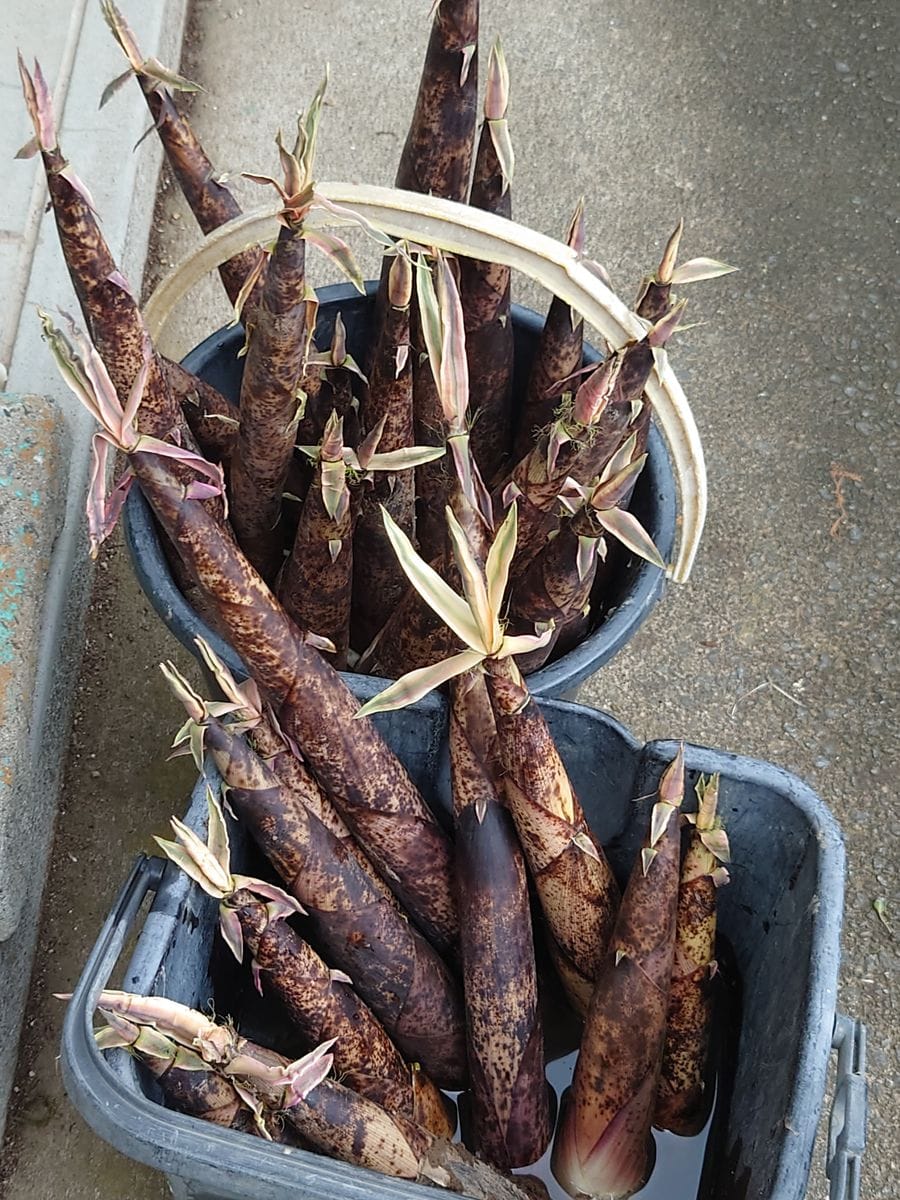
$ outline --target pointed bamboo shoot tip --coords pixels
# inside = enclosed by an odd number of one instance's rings
[[[509,96],[509,74],[499,35],[495,40],[490,52],[484,101],[484,118],[489,121],[502,120],[506,115]]]
[[[588,833],[581,831],[573,836],[572,843],[580,850],[589,857],[593,858],[597,862],[601,862],[601,857],[593,840]]]
[[[357,452],[357,459],[361,468],[366,470],[375,454],[388,419],[389,413],[385,412],[377,423],[360,443]]]
[[[659,789],[659,796],[661,800],[676,807],[680,806],[684,793],[684,746],[682,742],[675,757],[665,770],[660,780]]]
[[[566,243],[579,255],[583,254],[586,234],[585,227],[585,199],[582,195],[578,201],[572,215],[566,236]]]
[[[345,360],[347,355],[346,334],[346,328],[340,312],[336,316],[335,320],[331,352],[332,362],[334,366],[341,366]]]
[[[657,322],[649,332],[647,336],[649,344],[654,348],[661,348],[669,341],[683,318],[687,302],[686,298],[677,304]]]
[[[53,116],[51,95],[38,60],[34,59],[33,74],[28,72],[24,59],[19,51],[18,58],[18,66],[27,109],[35,131],[38,149],[53,150],[57,145],[57,134]]]
[[[332,654],[336,653],[336,647],[333,641],[326,637],[315,634],[309,631],[305,631],[302,640],[308,645],[319,651]]]
[[[666,284],[671,282],[673,272],[684,227],[684,221],[682,217],[669,239],[664,251],[657,273],[657,279],[660,284]]]
[[[698,812],[696,816],[696,827],[702,831],[715,829],[718,802],[719,780],[719,775],[715,774],[708,777],[699,777],[695,790],[699,803]]]
[[[343,419],[336,410],[332,410],[324,429],[321,447],[321,457],[326,460],[336,462],[343,459]]]
[[[613,354],[597,367],[578,388],[574,399],[572,417],[576,423],[585,426],[595,423],[606,407],[623,362],[623,355]]]
[[[134,34],[118,7],[110,0],[102,0],[101,6],[104,17],[116,40],[125,54],[131,67],[136,71],[140,70],[143,64],[143,59],[138,48]]]
[[[207,715],[205,706],[202,699],[190,686],[171,661],[160,664],[160,668],[174,695],[182,703],[191,719],[199,723],[205,720]]]
[[[611,290],[613,287],[611,277],[605,267],[595,260],[584,259],[583,264],[587,270],[597,278],[607,287]]]
[[[411,303],[413,284],[412,264],[407,253],[398,253],[395,257],[389,272],[389,299],[392,306],[399,309],[407,309]]]
[[[462,60],[459,83],[460,88],[465,87],[469,74],[472,62],[477,50],[477,43],[473,43],[462,48]]]

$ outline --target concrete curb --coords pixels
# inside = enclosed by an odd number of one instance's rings
[[[59,248],[53,216],[42,212],[46,197],[35,164],[15,163],[9,171],[34,172],[28,188],[20,185],[4,243],[17,252],[0,263],[6,289],[2,339],[9,355],[9,385],[28,400],[7,399],[9,419],[0,421],[0,454],[11,454],[10,493],[0,488],[0,540],[9,546],[9,563],[0,568],[0,588],[9,582],[16,606],[9,625],[0,622],[12,648],[5,691],[14,709],[0,752],[13,760],[0,788],[0,993],[0,1131],[2,1137],[31,965],[82,643],[83,623],[91,579],[83,521],[91,421],[62,386],[40,337],[35,304],[79,311]],[[54,96],[62,146],[92,191],[111,250],[136,291],[140,288],[153,214],[161,152],[152,137],[132,151],[150,121],[137,87],[126,88],[100,113],[97,106],[101,88],[124,69],[122,57],[94,0],[74,0],[61,31],[59,0],[12,0],[7,13],[8,47],[18,44],[28,58],[49,43],[53,61],[44,63]],[[153,5],[131,6],[129,16],[144,52],[178,65],[187,0],[164,0]],[[18,88],[0,87],[0,126],[28,137]],[[34,508],[28,535],[17,491],[27,511],[32,491],[42,499]],[[22,428],[30,422],[32,443],[45,449],[28,460]],[[9,83],[11,53],[3,65],[1,82]]]
[[[41,749],[33,744],[29,732],[42,724],[32,716],[39,659],[44,588],[54,546],[65,519],[68,435],[57,405],[40,397],[17,397],[0,393],[0,943],[6,956],[7,944],[19,928],[31,862],[28,842],[23,836],[22,813],[27,811],[32,764]]]

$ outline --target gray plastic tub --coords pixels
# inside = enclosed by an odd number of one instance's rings
[[[686,762],[692,784],[699,772],[721,772],[721,806],[733,852],[732,883],[720,893],[720,931],[729,947],[730,972],[740,983],[742,1016],[724,1068],[733,1074],[730,1103],[718,1106],[704,1166],[702,1196],[735,1200],[801,1200],[806,1188],[833,1038],[845,865],[841,833],[824,803],[800,780],[775,766],[709,749],[686,746]],[[141,857],[98,939],[68,1009],[62,1043],[62,1073],[70,1099],[97,1133],[125,1154],[165,1172],[176,1196],[201,1200],[424,1200],[435,1191],[228,1131],[161,1108],[154,1084],[124,1051],[101,1055],[92,1039],[94,1001],[115,968],[148,890],[157,893],[120,984],[127,990],[154,992],[200,1007],[208,1005],[219,978],[218,1011],[236,1016],[234,995],[220,982],[223,959],[214,949],[217,905],[172,866]],[[658,775],[677,749],[671,741],[641,745],[617,722],[601,713],[559,701],[542,703],[589,820],[624,878],[638,849]],[[865,1108],[864,1030],[842,1017],[836,1026],[842,1046],[828,1165],[833,1200],[858,1195]],[[446,804],[445,703],[432,697],[410,709],[377,718],[389,741],[435,806]],[[206,823],[202,780],[193,796],[186,821],[197,830]],[[238,871],[252,851],[238,826],[232,842]],[[671,1191],[671,1200],[694,1200],[686,1195]]]
[[[581,644],[529,675],[529,685],[534,695],[554,697],[568,695],[624,646],[647,617],[664,592],[666,579],[662,570],[612,544],[616,564],[596,623]],[[239,677],[247,675],[235,653],[191,607],[177,587],[159,541],[158,530],[147,502],[137,486],[129,494],[123,515],[125,537],[138,581],[158,614],[181,644],[197,658],[194,638],[203,636]],[[676,488],[665,444],[654,425],[648,444],[648,461],[638,481],[630,507],[652,537],[666,562],[673,551],[676,519]],[[318,344],[330,345],[336,315],[340,313],[346,326],[348,346],[359,362],[365,359],[375,283],[369,283],[369,296],[361,296],[349,283],[319,289]],[[237,402],[244,360],[236,356],[244,341],[242,328],[222,329],[194,348],[184,360],[184,365]],[[512,315],[516,339],[516,390],[521,395],[544,320],[532,311],[514,305]],[[585,362],[599,362],[598,352],[586,346]]]

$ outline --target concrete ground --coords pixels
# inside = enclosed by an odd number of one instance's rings
[[[672,354],[703,433],[710,475],[711,519],[691,583],[671,592],[630,646],[583,689],[583,700],[609,709],[643,738],[679,736],[779,762],[807,778],[833,808],[846,834],[849,858],[840,1007],[868,1024],[871,1122],[863,1191],[866,1200],[896,1196],[898,1102],[897,932],[900,927],[893,806],[897,759],[897,399],[900,389],[896,335],[896,161],[889,156],[897,109],[886,82],[898,27],[889,3],[800,0],[788,4],[569,0],[564,6],[531,0],[484,0],[484,41],[501,30],[512,75],[511,125],[518,156],[514,203],[518,220],[558,234],[577,195],[587,196],[591,253],[606,265],[619,291],[629,298],[679,215],[686,217],[685,255],[711,254],[741,266],[741,274],[691,289],[694,319],[703,323],[679,338]],[[177,715],[162,693],[153,664],[176,649],[137,592],[122,552],[113,547],[98,575],[68,768],[4,1170],[7,1200],[163,1196],[162,1180],[118,1158],[89,1133],[62,1097],[54,1060],[60,1009],[48,994],[70,987],[131,857],[184,801],[190,776],[162,759]],[[333,79],[320,146],[321,176],[390,183],[412,104],[426,33],[427,4],[333,0],[330,5],[197,0],[184,68],[207,88],[194,104],[193,119],[214,157],[228,171],[274,169],[272,133],[307,101],[329,59]],[[189,216],[170,188],[158,207],[156,259],[173,263],[195,239]],[[222,317],[212,285],[196,294],[175,335],[184,349]],[[808,1194],[827,1193],[817,1164]],[[542,307],[544,300],[522,288],[519,298]]]
[[[52,213],[47,211],[45,174],[39,158],[11,160],[33,132],[23,101],[15,54],[17,46],[29,63],[38,56],[50,90],[62,147],[88,180],[113,256],[134,287],[140,286],[154,204],[161,151],[150,142],[141,156],[130,152],[147,125],[146,106],[136,89],[113,110],[97,111],[100,82],[121,72],[121,52],[110,37],[97,0],[6,0],[2,6],[0,74],[0,218],[0,694],[0,1113],[0,1139],[16,1063],[18,1039],[33,958],[83,642],[83,627],[92,576],[84,549],[83,498],[87,483],[92,419],[65,387],[41,338],[36,305],[77,310]],[[133,17],[145,52],[165,59],[180,50],[186,0],[161,0]]]

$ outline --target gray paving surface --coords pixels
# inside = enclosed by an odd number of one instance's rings
[[[17,951],[19,939],[14,937],[22,918],[26,879],[32,866],[28,845],[22,846],[21,813],[28,800],[31,781],[29,736],[40,640],[43,599],[52,550],[63,520],[69,448],[59,407],[42,397],[22,397],[0,392],[0,881],[0,954]],[[13,969],[20,974],[29,967],[19,958]]]
[[[707,450],[712,502],[707,534],[691,584],[671,593],[630,647],[583,690],[583,699],[610,709],[642,737],[679,736],[778,761],[808,778],[834,809],[847,835],[850,862],[840,1004],[869,1025],[871,1124],[863,1196],[885,1200],[897,1194],[897,931],[900,927],[894,819],[897,754],[897,404],[895,139],[896,97],[888,91],[898,23],[888,3],[715,3],[703,2],[484,0],[484,35],[502,30],[513,79],[512,127],[518,153],[516,217],[549,232],[561,231],[576,196],[589,197],[590,248],[627,298],[680,213],[687,219],[686,254],[711,253],[741,265],[741,275],[693,288],[696,327],[678,340],[674,363],[695,407]],[[149,668],[166,647],[118,558],[104,576],[92,623],[77,726],[33,999],[36,1024],[23,1061],[15,1136],[18,1166],[7,1183],[8,1198],[162,1196],[160,1181],[115,1159],[86,1132],[62,1101],[45,1030],[58,1028],[45,994],[71,983],[130,855],[181,798],[185,784],[157,765],[174,719]],[[269,134],[305,103],[330,59],[333,82],[319,153],[323,177],[390,182],[412,103],[425,35],[426,3],[268,3],[198,0],[187,68],[208,88],[193,107],[197,126],[223,168],[261,170],[275,166]],[[194,239],[184,205],[168,191],[159,210],[158,256],[173,262]],[[186,348],[220,317],[211,288],[196,295],[176,336]],[[114,829],[110,860],[100,868],[96,844]],[[840,479],[847,519],[839,522],[835,479]],[[872,908],[883,897],[892,934]],[[827,1194],[816,1168],[809,1195]],[[87,852],[90,872],[65,860]]]
[[[130,149],[147,125],[145,107],[139,93],[125,97],[114,115],[96,106],[102,82],[120,72],[120,53],[108,33],[97,0],[5,0],[0,13],[0,250],[0,387],[32,400],[31,414],[15,411],[16,397],[8,401],[12,411],[0,421],[0,492],[4,609],[0,625],[8,625],[15,653],[0,669],[3,697],[17,709],[0,739],[16,741],[9,765],[15,777],[0,784],[0,1130],[2,1136],[37,928],[83,639],[83,620],[92,581],[85,550],[83,498],[88,476],[88,445],[93,432],[90,418],[64,386],[41,339],[35,305],[56,306],[75,311],[75,297],[59,247],[53,214],[46,210],[46,187],[39,159],[10,161],[32,132],[22,97],[14,49],[40,60],[49,86],[62,147],[92,185],[92,195],[102,215],[104,234],[121,269],[138,288],[146,254],[160,155],[152,143],[139,158]],[[185,0],[160,0],[134,17],[147,52],[166,56],[181,45]],[[51,414],[67,444],[56,454],[52,436],[34,420],[38,413]]]
[[[50,837],[49,819],[41,830],[40,807],[53,810],[48,779],[52,774],[53,749],[44,740],[39,682],[42,668],[42,629],[47,617],[45,602],[48,574],[65,515],[70,443],[59,406],[41,396],[19,397],[0,391],[0,994],[0,1134],[17,1058],[17,1041],[32,962],[35,928],[41,900],[41,878]],[[65,728],[58,730],[56,741],[57,769],[66,741]]]

